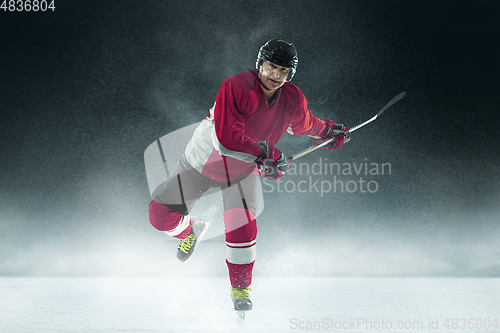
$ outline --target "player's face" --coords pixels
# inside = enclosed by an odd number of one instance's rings
[[[277,65],[267,61],[264,61],[260,68],[259,73],[259,77],[264,85],[271,90],[275,90],[281,87],[285,82],[290,72],[288,68]]]

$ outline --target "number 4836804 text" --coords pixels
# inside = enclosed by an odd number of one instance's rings
[[[10,12],[17,11],[50,11],[48,10],[55,11],[55,0],[3,0],[2,4],[0,7],[3,11],[12,11]]]

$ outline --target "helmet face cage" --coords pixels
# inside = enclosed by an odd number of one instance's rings
[[[287,78],[287,81],[291,81],[296,71],[298,60],[297,53],[292,43],[288,43],[284,41],[275,38],[269,41],[260,48],[257,59],[256,64],[256,68],[259,70],[263,60],[265,60],[280,66],[290,69],[290,72]]]

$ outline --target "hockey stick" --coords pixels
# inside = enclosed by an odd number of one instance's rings
[[[403,92],[396,96],[390,101],[375,115],[371,118],[364,122],[357,125],[352,128],[346,133],[349,134],[355,131],[371,122],[375,120],[388,108],[403,98],[407,93]],[[289,162],[290,161],[295,160],[320,148],[326,145],[335,139],[335,136],[322,142],[314,145],[298,153],[287,158]]]

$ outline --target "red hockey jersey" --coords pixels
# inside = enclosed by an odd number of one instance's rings
[[[262,152],[259,141],[268,141],[275,146],[285,131],[302,136],[320,137],[326,131],[326,126],[321,120],[314,116],[308,108],[306,99],[298,87],[289,82],[276,92],[274,103],[270,105],[255,75],[248,71],[228,78],[221,84],[214,106],[195,131],[185,151],[185,158],[194,168],[209,178],[222,182],[231,181],[258,172],[254,161]]]

